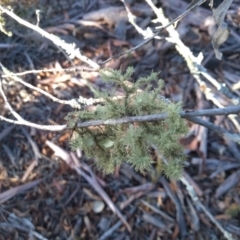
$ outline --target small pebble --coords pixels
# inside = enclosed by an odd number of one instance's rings
[[[104,203],[101,201],[94,201],[92,205],[92,209],[94,213],[101,213],[103,211],[104,207]]]

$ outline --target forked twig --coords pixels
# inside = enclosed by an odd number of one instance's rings
[[[111,57],[104,61],[100,63],[100,67],[101,66],[110,61],[113,59],[115,59],[127,54],[128,54],[140,48],[147,43],[157,36],[163,31],[176,22],[185,16],[192,10],[206,1],[207,0],[200,0],[197,2],[186,10],[186,11],[173,20],[163,26],[162,26],[158,28],[159,30],[150,37],[145,40],[138,45],[128,50],[122,52],[115,56]]]
[[[60,131],[66,128],[68,126],[66,125],[43,125],[37,124],[27,121],[20,116],[17,112],[13,110],[12,106],[10,105],[4,92],[2,86],[2,80],[0,77],[0,92],[7,107],[10,112],[17,120],[6,118],[0,115],[0,120],[3,120],[7,122],[19,125],[23,125],[31,127],[38,129],[44,130],[55,131]]]

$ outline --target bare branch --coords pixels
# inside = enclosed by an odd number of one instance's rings
[[[240,134],[232,133],[221,127],[217,126],[210,122],[209,122],[197,117],[185,117],[189,120],[193,122],[203,126],[216,132],[219,134],[223,135],[223,136],[228,138],[234,141],[235,142],[240,142]]]
[[[2,66],[3,71],[5,74],[5,76],[9,76],[12,79],[17,82],[19,82],[25,86],[42,94],[51,99],[52,101],[57,102],[61,104],[69,105],[74,108],[79,109],[81,109],[81,104],[91,105],[94,103],[94,99],[90,98],[91,99],[84,98],[80,96],[79,97],[78,99],[64,100],[59,99],[49,93],[45,91],[40,88],[34,86],[28,83],[27,83],[20,78],[13,74],[8,70],[0,63],[1,68]]]
[[[10,112],[17,120],[18,121],[14,120],[7,118],[6,118],[0,115],[0,120],[2,120],[10,123],[19,125],[23,125],[31,127],[42,130],[56,131],[60,131],[66,128],[68,126],[66,125],[55,125],[57,126],[51,125],[41,125],[33,123],[30,122],[25,120],[15,111],[14,111],[12,107],[7,100],[7,98],[3,90],[2,85],[2,80],[0,80],[0,94],[1,94],[6,105]]]
[[[78,127],[86,127],[104,125],[113,125],[129,123],[138,122],[157,121],[167,119],[168,115],[164,113],[160,114],[156,114],[141,116],[127,117],[119,119],[99,120],[84,122],[80,122],[78,123]],[[190,119],[190,117],[199,116],[208,116],[223,115],[236,114],[240,112],[240,106],[230,106],[232,107],[210,109],[194,111],[195,110],[189,111],[183,111],[179,113],[181,117],[185,118]]]
[[[121,0],[123,3],[128,14],[128,19],[129,21],[136,30],[137,32],[143,36],[144,36],[145,39],[152,36],[153,34],[152,32],[149,27],[147,30],[143,30],[141,27],[136,24],[135,19],[136,18],[132,13],[128,5],[125,1],[126,0]]]
[[[160,34],[161,32],[185,16],[192,10],[196,7],[200,5],[206,1],[207,0],[199,0],[198,2],[193,5],[182,14],[180,15],[176,18],[170,22],[166,24],[165,25],[158,28],[159,30],[154,34],[150,37],[138,45],[130,49],[120,53],[117,55],[109,58],[101,63],[100,62],[100,66],[101,66],[110,61],[113,59],[115,59],[127,54],[128,54],[136,50],[144,45]]]
[[[43,125],[37,124],[27,121],[23,119],[24,120],[18,120],[18,121],[6,118],[0,115],[0,120],[1,120],[17,125],[21,125],[35,128],[40,130],[53,131],[61,131],[67,128],[67,125]]]
[[[52,72],[56,73],[61,72],[98,72],[99,70],[92,69],[79,67],[72,67],[74,68],[58,69],[54,68],[50,69],[31,70],[26,71],[17,73],[10,73],[2,75],[3,78],[11,77],[12,76],[21,76],[29,74],[35,74],[39,73]]]
[[[208,87],[207,87],[205,82],[201,80],[200,75],[200,74],[203,76],[210,82],[222,93],[227,97],[235,104],[239,104],[240,100],[239,97],[235,96],[231,92],[224,84],[220,84],[218,81],[211,77],[209,73],[207,71],[201,64],[201,63],[203,56],[201,52],[198,56],[199,57],[195,57],[188,47],[184,45],[184,44],[179,37],[179,35],[175,29],[171,26],[166,30],[168,31],[171,38],[171,43],[172,41],[175,45],[176,49],[186,62],[189,69],[195,79],[198,83],[201,88],[201,90],[204,90],[204,93],[207,99],[215,102],[213,103],[219,107],[220,107],[221,104],[217,101],[216,100]],[[152,0],[146,0],[146,1],[150,6],[158,17],[158,21],[162,24],[165,25],[169,23],[169,21],[164,15],[162,9],[158,9],[151,1]],[[195,4],[190,8],[188,9],[193,9],[195,6]],[[198,1],[197,4],[201,5],[201,1]]]
[[[9,16],[15,20],[19,23],[39,33],[46,38],[50,40],[57,46],[63,49],[69,55],[70,59],[73,59],[75,57],[86,63],[91,66],[95,70],[100,68],[100,66],[96,63],[85,56],[81,54],[80,50],[74,46],[76,45],[74,44],[69,44],[67,43],[63,40],[56,36],[52,34],[50,34],[41,28],[26,21],[19,17],[11,11],[5,8],[0,5],[0,10],[4,13],[5,13]]]

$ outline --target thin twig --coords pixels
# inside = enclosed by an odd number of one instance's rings
[[[193,122],[203,126],[222,135],[227,138],[233,140],[235,142],[240,142],[240,134],[229,132],[231,131],[228,131],[224,128],[217,126],[210,122],[209,122],[197,117],[187,117],[187,119]]]
[[[218,81],[211,77],[207,71],[201,64],[203,57],[202,53],[199,54],[198,57],[195,57],[189,48],[184,44],[180,38],[178,33],[174,27],[172,26],[166,29],[168,32],[170,37],[170,41],[175,44],[175,48],[184,59],[185,60],[190,71],[193,76],[198,83],[201,89],[204,93],[207,99],[213,101],[216,106],[221,107],[221,105],[212,93],[211,89],[207,87],[205,82],[200,78],[201,74],[203,76],[210,82],[222,93],[227,97],[235,104],[239,104],[240,98],[231,93],[231,92],[224,84],[220,84]],[[157,16],[157,21],[163,25],[171,23],[164,15],[163,11],[160,7],[159,9],[155,6],[151,0],[145,0],[153,10]],[[238,128],[238,124],[231,119],[234,125]],[[188,9],[193,9],[197,6],[193,5]],[[201,0],[196,3],[199,5],[203,3]]]
[[[104,125],[113,125],[129,123],[137,122],[156,121],[163,120],[167,118],[169,116],[165,113],[161,113],[163,114],[156,114],[140,116],[127,117],[118,119],[100,120],[91,121],[85,122],[80,122],[78,123],[78,127],[86,127]],[[224,108],[218,109],[220,108],[202,110],[192,111],[182,111],[178,114],[183,118],[188,118],[196,116],[210,116],[221,115],[238,114],[240,111],[240,105],[238,106],[232,106]]]
[[[61,104],[69,105],[74,108],[79,109],[81,109],[81,104],[91,105],[95,102],[94,101],[91,97],[91,99],[84,98],[80,96],[79,97],[78,99],[64,100],[59,99],[49,93],[45,91],[40,88],[36,87],[31,84],[27,83],[20,78],[13,74],[8,70],[0,63],[1,68],[2,67],[4,74],[8,76],[15,81],[20,83],[27,87],[40,93],[51,99],[52,101],[57,102]]]
[[[164,177],[161,177],[159,181],[160,181],[164,188],[167,194],[174,203],[176,207],[176,215],[178,224],[180,229],[181,239],[183,239],[185,238],[187,233],[186,224],[183,212],[182,206],[180,202],[178,197],[176,196],[172,190]]]
[[[230,132],[223,128],[215,125],[213,123],[209,122],[195,116],[208,116],[223,115],[227,115],[240,112],[240,105],[238,106],[233,106],[220,109],[212,109],[193,111],[188,112],[184,111],[180,112],[179,115],[183,118],[185,118],[193,122],[203,126],[212,130],[236,142],[240,142],[240,134],[238,134]],[[166,119],[169,116],[165,113],[161,113],[163,114],[157,114],[141,116],[128,117],[117,119],[101,120],[97,120],[85,122],[79,122],[77,126],[78,128],[85,127],[104,125],[114,125],[130,123],[137,122],[143,122],[158,121]]]
[[[67,128],[67,125],[43,125],[37,124],[24,120],[25,119],[19,120],[14,120],[7,118],[4,117],[0,115],[0,120],[11,123],[15,125],[20,125],[30,127],[32,127],[36,129],[50,131],[61,131]]]
[[[104,200],[108,205],[113,212],[118,216],[121,221],[126,227],[129,232],[131,232],[132,231],[130,226],[126,220],[126,219],[119,210],[113,203],[110,198],[107,194],[102,188],[96,180],[96,179],[87,175],[81,168],[77,167],[74,168],[79,175],[83,176],[86,181],[94,187],[94,188]]]
[[[202,209],[202,210],[216,226],[223,234],[228,240],[235,240],[232,236],[232,234],[225,230],[208,210],[201,202],[196,193],[193,186],[188,182],[187,178],[183,175],[180,179],[181,182],[185,185],[190,196],[193,202]],[[168,165],[169,163],[167,159],[160,153],[158,149],[155,149],[157,154],[160,156],[164,163],[164,164]]]
[[[12,18],[18,22],[18,23],[23,25],[39,33],[46,38],[50,40],[57,46],[63,49],[68,55],[70,59],[73,59],[75,57],[86,63],[92,67],[94,69],[99,69],[100,67],[99,65],[85,56],[81,54],[80,50],[77,48],[76,48],[75,44],[70,44],[65,42],[65,41],[58,37],[54,35],[47,32],[41,28],[26,21],[19,17],[11,11],[5,8],[0,5],[0,10],[4,13],[5,13]]]
[[[144,36],[145,39],[149,37],[150,35],[150,38],[153,34],[153,33],[150,29],[149,27],[147,30],[143,30],[141,27],[136,24],[135,20],[136,18],[132,13],[128,5],[125,1],[126,0],[121,0],[123,3],[128,14],[128,19],[129,21],[136,30],[137,32],[143,36]]]
[[[220,83],[210,76],[207,71],[201,64],[203,57],[202,52],[196,58],[191,51],[181,40],[177,31],[171,25],[167,30],[171,38],[171,42],[175,43],[175,48],[184,59],[185,60],[190,71],[193,76],[198,83],[201,89],[204,93],[207,99],[213,101],[214,104],[220,108],[222,108],[221,103],[217,100],[216,96],[212,93],[211,89],[209,89],[204,81],[200,78],[200,74],[206,78],[222,93],[227,97],[235,104],[239,104],[240,98],[233,95],[225,85]],[[169,20],[165,17],[162,9],[155,6],[151,0],[145,0],[153,10],[157,16],[157,21],[164,25],[169,24]],[[240,131],[240,126],[238,121],[230,114],[229,118],[232,122],[238,131]],[[234,141],[239,142],[239,136],[228,132],[223,134],[226,136],[226,133],[228,137]],[[212,126],[212,130],[217,129]]]
[[[66,128],[68,126],[66,125],[55,125],[57,126],[51,125],[41,125],[37,124],[27,121],[20,116],[17,112],[13,110],[12,106],[10,105],[4,92],[2,86],[2,79],[0,79],[0,94],[1,94],[6,105],[11,114],[17,119],[17,121],[12,119],[6,118],[0,115],[0,120],[4,120],[4,121],[18,125],[23,125],[31,127],[42,130],[56,131],[60,131]]]
[[[181,182],[185,185],[191,198],[195,205],[199,206],[202,210],[208,217],[216,226],[223,234],[226,239],[230,240],[234,240],[231,233],[230,233],[224,229],[209,211],[201,202],[198,197],[193,187],[193,185],[192,187],[184,176],[180,178]]]
[[[6,105],[6,106],[12,115],[19,121],[24,121],[22,117],[16,112],[15,112],[8,101],[6,96],[3,90],[2,83],[2,79],[0,79],[0,94],[1,94]]]
[[[79,161],[74,153],[70,152],[70,153],[64,150],[60,147],[49,141],[46,141],[46,143],[55,153],[55,155],[61,157],[65,162],[88,182],[102,198],[108,205],[111,210],[115,213],[126,227],[127,228],[129,232],[131,232],[131,228],[126,219],[119,210],[114,204],[108,195],[101,186],[95,176],[91,169],[88,165],[84,163]]]
[[[100,70],[98,69],[92,69],[80,67],[70,67],[72,68],[61,69],[53,68],[49,69],[31,70],[21,72],[17,73],[10,73],[2,75],[3,79],[4,78],[15,76],[21,76],[29,74],[45,73],[52,72],[56,73],[61,72],[97,72]]]
[[[128,50],[122,52],[115,56],[111,57],[104,61],[100,63],[100,67],[101,66],[110,61],[113,59],[115,59],[127,54],[128,54],[140,48],[147,43],[157,36],[167,28],[185,16],[192,10],[206,1],[207,0],[200,0],[188,9],[182,14],[180,15],[176,18],[170,22],[166,24],[163,26],[159,27],[159,30],[154,34],[150,37],[138,45]]]

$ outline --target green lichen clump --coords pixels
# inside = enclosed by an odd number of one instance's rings
[[[163,82],[157,78],[157,73],[152,73],[149,77],[141,78],[135,83],[131,84],[127,81],[131,76],[133,72],[133,68],[128,68],[125,74],[115,70],[102,70],[100,74],[103,80],[114,85],[111,94],[96,90],[96,97],[104,99],[103,104],[97,106],[95,111],[89,111],[85,110],[71,113],[66,118],[70,127],[74,127],[77,121],[86,122],[84,121],[100,120],[117,119],[126,117],[147,115],[161,113],[167,113],[169,117],[161,121],[127,123],[116,125],[107,125],[75,129],[73,136],[70,142],[72,149],[82,149],[88,157],[92,157],[96,159],[96,165],[106,173],[112,173],[116,167],[120,166],[124,162],[128,163],[137,170],[141,172],[150,170],[153,162],[154,154],[154,149],[168,160],[169,164],[162,164],[162,170],[168,177],[177,179],[181,175],[183,164],[185,157],[183,154],[183,148],[179,142],[179,138],[187,133],[187,127],[185,121],[179,117],[179,113],[181,110],[181,103],[172,103],[159,95],[163,86]],[[114,100],[115,93],[120,87],[124,92],[122,99]],[[150,81],[158,81],[158,87],[153,90]],[[142,88],[145,87],[144,91],[138,91]]]

